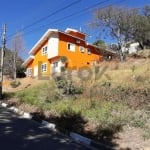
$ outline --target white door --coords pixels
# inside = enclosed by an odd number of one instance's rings
[[[38,66],[35,66],[34,69],[34,76],[38,76]]]

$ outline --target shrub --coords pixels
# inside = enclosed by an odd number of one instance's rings
[[[55,80],[57,88],[62,89],[62,93],[66,95],[71,95],[82,94],[83,90],[83,88],[76,85],[73,81],[69,80],[64,79],[66,78],[61,77],[57,77]]]
[[[55,78],[55,82],[58,89],[59,88],[60,89],[66,86],[67,84],[67,80],[61,76],[59,76]]]
[[[143,138],[146,139],[150,139],[150,128],[145,128],[144,131]]]
[[[67,61],[67,57],[65,56],[63,56],[60,58],[61,62],[65,64]]]

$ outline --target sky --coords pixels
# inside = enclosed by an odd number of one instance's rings
[[[94,9],[99,8],[104,8],[110,6],[108,5],[129,6],[127,7],[141,8],[146,5],[150,5],[150,0],[12,0],[14,1],[8,0],[1,0],[0,17],[0,23],[1,27],[0,36],[2,32],[2,27],[5,23],[7,27],[6,38],[7,43],[6,47],[9,47],[11,39],[16,33],[21,31],[23,35],[23,40],[24,38],[26,52],[29,52],[34,45],[40,38],[49,28],[54,29],[58,29],[63,31],[67,28],[71,28],[79,30],[89,35],[87,41],[91,43],[97,40],[99,37],[98,31],[91,28],[88,25],[91,21],[93,17],[93,13]],[[111,38],[102,39],[107,43],[111,43]],[[27,53],[21,57],[27,58]],[[0,45],[1,48],[1,42]]]

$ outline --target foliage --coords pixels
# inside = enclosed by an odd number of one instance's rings
[[[13,74],[13,79],[16,80],[17,76],[17,61],[18,55],[23,53],[24,50],[25,52],[25,46],[22,33],[20,32],[19,32],[15,34],[12,39],[10,45],[12,51],[13,57],[12,55],[12,60]]]
[[[42,84],[37,87],[26,89],[23,91],[18,92],[18,96],[21,102],[36,106],[44,115],[48,110],[47,120],[54,121],[60,130],[65,129],[78,132],[82,134],[86,134],[88,136],[94,136],[96,140],[110,141],[114,134],[120,131],[122,127],[126,125],[141,128],[146,131],[143,136],[145,139],[149,138],[149,127],[148,129],[149,114],[145,113],[145,110],[149,110],[150,89],[149,88],[149,64],[137,66],[137,63],[127,64],[127,70],[122,70],[121,64],[125,68],[125,64],[120,63],[117,70],[111,68],[107,73],[111,76],[111,80],[103,80],[102,75],[101,78],[93,81],[82,81],[82,86],[80,86],[78,82],[68,80],[62,76],[55,77],[55,81],[50,81],[46,83]],[[71,87],[75,87],[84,89],[80,95],[74,100],[71,93],[74,92]],[[133,72],[138,78],[132,79]],[[97,68],[94,73],[98,73]],[[66,90],[66,87],[71,90]],[[71,91],[69,95],[68,93]]]
[[[67,61],[67,57],[65,56],[61,56],[60,61],[61,59],[61,62],[65,64]]]
[[[144,13],[143,14],[139,13],[139,11],[138,9],[134,9],[119,7],[112,6],[102,9],[96,9],[95,13],[94,14],[94,21],[92,22],[92,26],[100,29],[100,31],[104,32],[107,37],[109,35],[117,41],[119,53],[120,55],[120,59],[123,60],[123,57],[122,48],[125,47],[127,42],[132,40],[137,41],[142,45],[143,43],[144,45],[144,41],[149,41],[150,27],[149,6],[147,6],[144,8],[143,9]]]
[[[8,75],[13,78],[13,52],[10,50],[6,48],[5,50],[4,63],[4,69],[3,73],[4,75]],[[16,64],[17,69],[16,67],[17,71],[18,72],[19,72],[22,64],[23,63],[23,59],[18,56],[17,57],[16,59],[17,65]]]
[[[143,138],[146,139],[150,139],[150,127],[148,127],[144,129],[144,131]]]
[[[98,40],[94,42],[93,45],[95,45],[101,48],[105,49],[106,47],[106,45],[104,41],[102,40]]]
[[[36,106],[43,112],[48,111],[57,113],[59,117],[55,118],[56,123],[59,130],[65,129],[78,132],[85,135],[84,128],[86,122],[96,127],[92,130],[89,131],[96,136],[97,140],[107,140],[117,132],[121,130],[124,125],[129,125],[142,128],[145,128],[145,124],[147,120],[147,116],[143,112],[143,110],[139,110],[139,112],[135,111],[138,107],[145,108],[141,106],[141,102],[136,108],[136,102],[138,97],[141,99],[137,93],[139,93],[139,90],[138,92],[128,90],[123,87],[119,86],[115,88],[110,87],[113,85],[107,83],[99,86],[99,88],[93,85],[93,89],[91,93],[92,98],[86,96],[85,98],[85,93],[88,89],[85,89],[83,95],[82,93],[78,99],[74,100],[70,97],[64,97],[65,94],[61,95],[64,91],[63,92],[63,87],[67,86],[68,83],[69,82],[62,77],[58,77],[56,80],[57,84],[55,86],[55,82],[50,82],[31,89],[27,89],[23,91],[18,93],[18,97],[22,103],[28,103],[32,105]],[[143,134],[144,138],[148,138],[148,134]],[[54,116],[51,113],[49,117],[53,119]],[[136,96],[136,98],[132,98],[133,92]],[[56,92],[60,97],[56,99]],[[128,101],[130,96],[132,100]],[[140,92],[140,96],[142,93]],[[109,93],[108,91],[109,88]]]
[[[60,77],[58,77],[55,79],[57,87],[60,89],[62,89],[62,93],[66,95],[70,95],[75,96],[77,94],[82,94],[83,91],[82,87],[80,87],[76,85],[75,84],[74,82],[70,80],[65,80],[67,79]]]
[[[138,41],[142,49],[144,49],[144,46],[146,46],[150,47],[150,6],[145,6],[142,10],[142,12],[138,13],[141,15],[137,15],[134,19],[133,27],[134,29],[132,32],[133,37],[135,41]]]

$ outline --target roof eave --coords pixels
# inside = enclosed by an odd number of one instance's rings
[[[47,39],[52,32],[58,32],[58,30],[56,29],[48,29],[45,33],[40,39],[38,42],[37,40],[37,42],[29,52],[29,54],[34,54],[34,53],[38,48],[39,47],[40,47],[43,42]]]
[[[103,50],[110,53],[115,54],[116,54],[116,52],[106,49],[102,48],[92,44],[88,43],[86,44],[92,46],[101,50]]]
[[[22,65],[24,67],[26,67],[34,58],[34,56],[31,56],[27,58]]]

